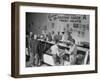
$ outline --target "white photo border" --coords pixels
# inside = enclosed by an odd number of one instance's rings
[[[20,14],[19,19],[20,22],[19,27],[20,33],[19,37],[20,41],[19,46],[19,66],[20,64],[19,69],[20,69],[19,72],[20,75],[25,74],[37,74],[48,73],[67,72],[71,72],[84,71],[95,70],[95,63],[96,65],[95,60],[95,10],[83,9],[66,8],[62,8],[50,7],[46,7],[30,6],[20,6],[19,9]],[[25,38],[26,34],[25,36],[26,22],[25,24],[26,20],[26,12],[31,12],[35,13],[33,12],[40,13],[60,13],[64,14],[62,13],[69,14],[83,14],[90,15],[90,27],[89,25],[90,29],[90,58],[91,56],[90,61],[90,65],[82,65],[66,66],[62,66],[58,67],[60,66],[47,67],[43,68],[45,67],[36,67],[26,68],[25,65]]]

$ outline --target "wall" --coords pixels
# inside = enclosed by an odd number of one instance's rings
[[[35,34],[41,34],[42,32],[42,30],[46,30],[47,26],[48,28],[47,24],[48,26],[47,14],[39,13],[33,13],[35,14],[31,13],[27,13],[26,16],[26,28],[30,31],[29,32],[31,31]],[[28,29],[28,28],[29,28],[30,29]]]
[[[83,42],[90,42],[89,39],[90,35],[89,34],[89,22],[90,20],[89,15],[84,15],[76,14],[72,15],[74,14],[65,14],[55,13],[57,12],[53,13],[33,13],[27,12],[26,15],[26,30],[27,34],[29,32],[33,32],[33,34],[42,34],[42,31],[46,31],[48,33],[50,32],[51,34],[53,30],[54,31],[56,35],[59,31],[61,35],[62,32],[67,32],[71,31],[72,32],[72,36],[75,40],[76,44]],[[78,26],[75,26],[76,25]]]
[[[96,74],[88,74],[72,75],[56,76],[49,77],[45,77],[31,78],[27,78],[17,79],[10,77],[11,63],[10,65],[11,61],[10,58],[11,60],[11,2],[16,1],[28,1],[32,2],[47,3],[65,4],[84,5],[94,6],[98,6],[99,10],[100,8],[100,0],[1,0],[0,5],[0,64],[1,62],[0,67],[0,80],[100,80],[100,54],[98,54],[98,73]],[[98,47],[100,47],[100,37],[98,37],[98,45],[99,43]],[[98,11],[98,16],[100,22],[100,11]],[[100,27],[98,27],[98,34],[100,34]],[[100,53],[100,51],[98,48],[98,53]],[[100,23],[97,25],[100,26]]]

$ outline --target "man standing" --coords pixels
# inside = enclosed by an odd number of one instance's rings
[[[51,49],[51,53],[53,56],[55,65],[57,65],[57,56],[59,56],[59,53],[58,48],[59,50],[58,45],[58,40],[56,40],[54,45],[52,47],[51,45],[50,51]]]
[[[62,37],[61,41],[67,42],[68,38],[68,34],[64,32],[62,32]]]
[[[48,32],[47,37],[47,41],[52,41],[52,37],[50,32]]]
[[[62,35],[61,37],[60,32],[57,32],[59,33],[55,35],[54,38],[56,40],[60,41],[62,39]]]
[[[72,46],[71,46],[69,51],[67,50],[65,50],[66,53],[70,55],[69,60],[70,60],[70,64],[73,65],[75,65],[77,56],[77,47],[75,43],[75,41],[76,40],[72,39]]]
[[[54,31],[52,31],[51,36],[52,37],[52,41],[54,41],[54,35],[55,35]]]
[[[70,54],[71,52],[70,57],[70,64],[73,65],[76,63],[77,53],[77,47],[75,43],[75,41],[76,40],[72,39],[72,46],[70,50]]]
[[[71,33],[72,32],[68,32],[68,40],[72,42],[73,42],[73,39]]]
[[[28,53],[30,57],[29,56],[29,61],[27,63],[28,65],[26,66],[32,66],[33,62],[33,57],[32,44],[32,37],[33,33],[31,32],[30,32],[28,37],[27,35],[27,41],[26,41],[28,52]]]

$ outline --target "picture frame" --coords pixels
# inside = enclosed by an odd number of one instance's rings
[[[96,73],[98,72],[97,67],[98,66],[97,64],[98,60],[97,62],[98,57],[97,52],[98,47],[96,46],[98,45],[97,40],[97,29],[98,31],[97,24],[97,7],[95,6],[89,6],[73,5],[55,4],[38,3],[20,2],[13,2],[11,5],[11,76],[17,78],[34,77],[51,76],[67,75],[78,74]],[[80,34],[77,36],[82,37],[83,37],[85,33],[84,32],[85,29],[84,26],[87,26],[86,29],[89,33],[89,45],[88,50],[90,54],[89,53],[90,59],[90,60],[89,64],[83,65],[67,66],[63,66],[45,67],[37,67],[29,68],[25,66],[26,62],[25,63],[26,57],[26,53],[25,49],[27,48],[25,47],[26,37],[25,39],[27,31],[26,29],[28,29],[27,26],[27,25],[29,21],[30,22],[32,23],[32,24],[28,25],[29,26],[33,24],[33,25],[34,25],[36,20],[39,20],[43,15],[50,15],[47,17],[52,21],[51,24],[52,28],[55,28],[55,24],[56,22],[51,20],[53,19],[61,21],[61,25],[59,26],[62,26],[62,23],[67,23],[67,19],[68,21],[69,17],[65,17],[67,16],[71,16],[70,19],[70,22],[74,23],[73,25],[74,29],[70,29],[70,31],[76,31]],[[88,21],[87,25],[81,24],[81,26],[77,24],[74,22],[72,21],[77,20],[76,21],[76,22],[80,20],[81,17],[87,18],[88,18],[87,23]],[[39,19],[36,17],[33,19],[33,23],[31,21],[30,20],[28,21],[29,16],[33,17],[30,15],[32,14],[33,16],[39,16]],[[42,22],[38,23],[41,25],[38,26],[46,26],[42,24],[49,23],[49,22],[40,23]],[[76,20],[77,17],[74,17],[77,16],[81,16],[80,18]],[[68,26],[66,27],[70,26],[71,23],[70,23],[66,25]],[[39,30],[42,27],[38,27]],[[44,27],[44,29],[47,29],[47,27]],[[78,29],[75,28],[79,27],[79,32]],[[83,49],[77,48],[79,49],[84,51]],[[47,59],[43,61],[46,62],[47,60]],[[54,16],[57,14],[57,17]],[[65,30],[66,30],[66,28],[62,29]],[[44,56],[48,57],[47,55]],[[64,15],[66,15],[65,16],[61,16]],[[81,28],[82,26],[84,27],[82,28]],[[79,44],[81,43],[76,43]],[[51,56],[50,53],[49,55]],[[76,15],[74,16],[72,15]],[[83,29],[83,33],[82,31]],[[86,44],[88,44],[87,42]],[[64,18],[61,18],[62,17]]]

